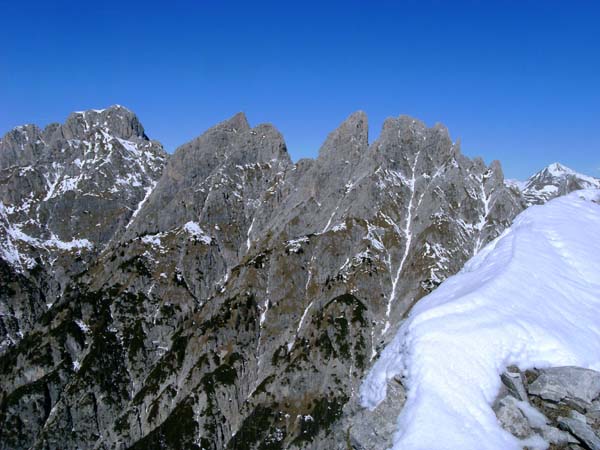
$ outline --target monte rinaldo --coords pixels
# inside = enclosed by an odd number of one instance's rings
[[[356,111],[326,138],[316,158],[291,162],[283,136],[269,123],[251,127],[241,112],[169,154],[148,136],[135,114],[122,106],[72,113],[63,124],[19,126],[0,139],[0,449],[302,449],[329,450],[549,448],[600,449],[600,247],[600,181],[554,163],[524,182],[505,180],[499,163],[465,157],[442,124],[431,127],[407,116],[386,119],[378,139],[369,145],[367,116]]]

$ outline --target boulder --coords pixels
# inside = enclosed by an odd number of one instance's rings
[[[543,371],[537,379],[529,385],[528,390],[530,394],[538,396],[545,400],[549,400],[554,402],[558,402],[566,399],[581,400],[589,404],[600,395],[600,373],[591,370],[575,367],[568,367],[562,367],[550,368]]]

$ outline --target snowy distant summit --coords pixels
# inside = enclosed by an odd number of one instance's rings
[[[556,197],[567,194],[576,190],[595,188],[600,188],[600,179],[585,175],[577,172],[559,163],[553,163],[532,176],[527,181],[505,180],[506,184],[516,188],[522,192],[527,205],[542,204]]]
[[[505,179],[505,184],[509,187],[511,187],[521,191],[526,187],[527,182],[525,181],[513,179]]]
[[[566,174],[575,174],[576,172],[569,168],[557,162],[550,164],[545,170],[551,174],[553,176],[558,177],[562,176]]]

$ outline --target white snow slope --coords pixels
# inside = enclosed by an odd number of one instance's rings
[[[527,444],[534,448],[545,448],[544,443],[520,441],[501,428],[490,406],[500,388],[499,374],[509,365],[526,368],[571,365],[600,370],[600,212],[600,190],[583,190],[553,200],[543,206],[533,206],[518,216],[511,227],[468,262],[461,272],[445,281],[439,288],[416,304],[394,339],[386,348],[361,387],[362,405],[373,409],[386,397],[386,381],[399,374],[406,377],[407,401],[398,420],[398,430],[393,438],[393,450],[451,450],[518,449]]]

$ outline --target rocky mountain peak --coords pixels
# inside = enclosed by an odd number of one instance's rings
[[[339,159],[343,162],[346,160],[354,160],[359,159],[364,152],[368,149],[368,121],[366,113],[362,111],[357,111],[352,114],[339,125],[337,129],[330,133],[319,151],[319,158],[328,158]]]
[[[429,129],[424,122],[405,115],[398,116],[400,117],[386,119],[383,125],[381,133],[378,139],[372,146],[378,151],[385,149],[393,153],[387,155],[393,159],[398,159],[399,157],[412,158],[417,153],[425,149],[427,153],[433,154],[438,153],[436,159],[449,156],[454,147],[446,127],[438,123]],[[444,155],[439,155],[440,151]]]
[[[596,188],[600,188],[600,179],[585,175],[577,172],[570,168],[559,163],[553,163],[532,176],[520,187],[524,197],[529,205],[534,204],[542,204],[553,198],[560,196],[579,189]]]
[[[208,220],[213,227],[222,221],[232,220],[233,210],[223,211],[223,195],[226,203],[233,200],[242,203],[234,213],[244,215],[236,219],[237,225],[245,227],[247,218],[252,219],[254,206],[252,202],[256,202],[278,173],[282,172],[292,164],[282,134],[270,124],[261,124],[251,129],[244,113],[238,113],[233,117],[214,126],[195,139],[179,147],[171,157],[159,182],[139,215],[140,219],[131,227],[130,234],[165,232],[182,226],[190,220],[201,224]],[[220,214],[212,213],[213,208],[220,209]]]
[[[389,117],[384,121],[381,134],[382,136],[393,135],[401,136],[402,135],[406,137],[413,135],[423,135],[427,129],[426,123],[407,115],[401,115],[397,117]]]
[[[3,299],[6,307],[24,320],[16,327],[12,313],[0,321],[0,329],[7,330],[0,340],[0,348],[20,334],[26,332],[37,316],[54,303],[73,276],[84,271],[112,239],[124,229],[159,178],[167,157],[161,145],[147,138],[136,115],[122,106],[113,106],[104,110],[93,110],[69,115],[64,124],[50,124],[42,131],[35,125],[20,126],[7,134],[0,144],[0,258],[8,262],[6,279],[21,278],[26,281],[30,294],[29,303],[22,303],[11,297]]]
[[[557,162],[551,164],[546,168],[542,170],[547,172],[553,176],[561,176],[567,174],[573,174],[576,172],[575,171]]]
[[[0,145],[9,143],[9,141],[14,144],[24,144],[28,142],[33,138],[40,136],[40,129],[36,125],[32,124],[25,124],[16,127],[6,133],[0,140]]]
[[[244,113],[240,112],[228,119],[210,128],[198,137],[176,149],[171,165],[178,165],[180,160],[186,160],[188,164],[192,164],[191,160],[198,161],[189,170],[209,171],[225,161],[235,160],[239,163],[264,162],[281,159],[291,161],[282,135],[275,127],[269,124],[261,124],[254,128],[251,128]]]
[[[0,169],[16,165],[21,161],[29,161],[37,159],[40,154],[42,146],[41,135],[41,131],[36,125],[29,124],[18,126],[7,132],[0,140]]]
[[[496,186],[504,184],[504,175],[502,167],[500,161],[494,159],[489,166],[489,171],[487,175],[492,181]]]
[[[214,128],[220,128],[225,129],[229,131],[236,132],[241,132],[249,130],[250,126],[246,116],[244,112],[239,112],[230,118],[216,125]]]
[[[140,139],[147,139],[143,127],[138,118],[132,111],[120,105],[114,105],[104,109],[94,109],[72,113],[67,119],[62,129],[64,138],[69,139],[83,139],[95,130],[102,130],[115,137],[128,140],[137,138]]]

